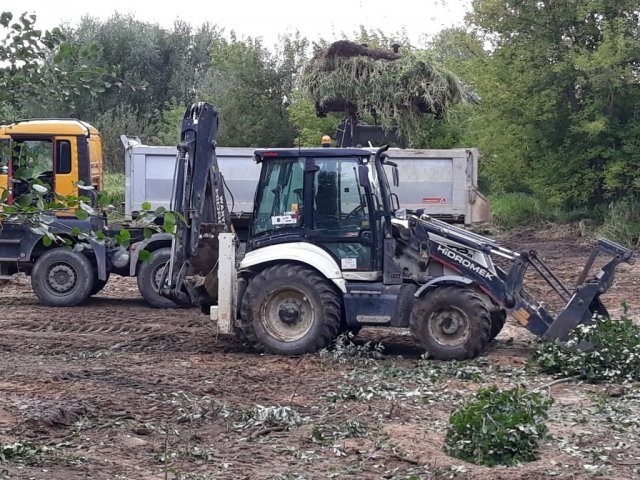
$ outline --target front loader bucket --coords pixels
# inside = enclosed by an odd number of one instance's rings
[[[541,337],[546,340],[553,340],[566,341],[570,331],[574,329],[581,324],[589,324],[593,322],[593,316],[599,316],[608,317],[608,312],[599,297],[609,289],[613,282],[616,267],[623,262],[633,264],[632,251],[614,242],[604,239],[600,239],[594,248],[578,280],[578,286],[566,305]],[[606,253],[613,257],[609,262],[605,264],[594,277],[586,278],[596,258],[601,253]]]

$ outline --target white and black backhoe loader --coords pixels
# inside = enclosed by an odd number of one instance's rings
[[[230,223],[224,192],[224,181],[217,166],[215,149],[218,115],[211,105],[194,103],[184,116],[172,207],[183,215],[186,222],[179,222],[173,243],[173,256],[165,277],[163,293],[181,303],[201,302],[216,322],[219,333],[234,333],[259,351],[289,355],[305,354],[328,346],[342,329],[356,331],[366,325],[408,328],[433,359],[465,359],[477,356],[500,331],[508,314],[536,335],[549,340],[563,340],[576,325],[592,322],[594,315],[608,315],[599,297],[611,286],[617,264],[632,261],[631,251],[608,240],[599,240],[575,289],[568,289],[534,252],[519,253],[506,249],[493,240],[415,212],[397,210],[398,200],[391,190],[384,167],[390,168],[396,185],[399,172],[385,157],[385,147],[375,152],[353,148],[305,148],[256,150],[255,159],[262,167],[246,244],[240,242]],[[524,276],[530,268],[539,274],[566,303],[558,315],[551,314],[523,288]],[[588,276],[597,254],[611,257],[594,275]],[[498,255],[511,265],[503,270],[493,263]]]

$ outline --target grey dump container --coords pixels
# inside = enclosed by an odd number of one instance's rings
[[[125,214],[130,217],[132,212],[139,211],[145,201],[151,203],[153,209],[162,206],[169,209],[170,204],[177,151],[176,146],[151,146],[143,145],[137,137],[128,137],[122,134],[121,139],[125,147]],[[253,160],[254,148],[231,148],[217,147],[216,152],[221,170],[231,194],[227,199],[229,206],[234,213],[250,213],[252,209],[254,193],[259,176],[260,168]]]
[[[474,149],[426,150],[392,148],[388,150],[389,159],[398,165],[400,184],[395,190],[399,198],[401,207],[415,210],[421,207],[428,214],[450,221],[462,222],[468,224],[486,221],[490,218],[488,201],[477,189],[478,150]],[[141,208],[143,202],[149,201],[154,209],[160,206],[169,208],[177,150],[176,146],[144,146],[138,138],[122,135],[121,139],[125,147],[125,214],[129,216]],[[235,214],[250,213],[252,209],[254,194],[261,167],[253,161],[254,148],[217,147],[216,151],[219,165],[231,194],[228,198],[229,206]],[[391,180],[391,171],[387,173]]]
[[[488,221],[490,216],[488,200],[477,189],[479,151],[475,148],[438,150],[422,149],[408,149],[390,148],[387,152],[390,160],[398,166],[400,184],[395,189],[402,207],[413,210],[423,209],[427,214],[447,220],[468,224]],[[390,169],[386,166],[388,178],[392,179]]]

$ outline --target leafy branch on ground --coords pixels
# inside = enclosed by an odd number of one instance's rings
[[[628,318],[624,317],[616,321],[608,318],[596,318],[591,325],[580,325],[570,333],[569,339],[565,344],[548,342],[538,344],[532,356],[533,362],[545,373],[565,377],[573,376],[594,383],[605,381],[635,381],[640,380],[640,328]],[[589,345],[593,346],[585,351],[578,347]]]
[[[345,363],[349,361],[360,360],[374,360],[381,359],[383,355],[384,347],[381,343],[373,343],[369,341],[363,344],[358,344],[354,342],[355,336],[350,331],[339,335],[331,347],[323,349],[319,352],[320,357],[329,358],[340,363]]]
[[[10,460],[21,460],[28,463],[37,463],[41,458],[43,454],[49,448],[45,447],[40,447],[30,442],[17,442],[13,443],[0,444],[0,462],[4,463]]]
[[[132,242],[150,238],[155,233],[174,233],[177,222],[185,220],[178,212],[168,211],[163,206],[152,210],[150,202],[144,202],[140,211],[135,218],[129,219],[114,205],[108,193],[96,191],[94,187],[76,183],[80,195],[62,195],[52,191],[50,186],[41,179],[33,176],[33,172],[19,169],[13,177],[24,186],[24,192],[12,199],[10,190],[6,189],[0,193],[0,226],[8,222],[27,226],[34,234],[42,236],[42,243],[46,247],[56,244],[71,247],[77,251],[91,248],[92,243],[102,244],[109,248],[127,249]],[[60,214],[70,214],[79,220],[97,219],[83,228],[70,226],[56,217]],[[140,260],[150,260],[151,254],[143,249],[140,253]],[[141,231],[140,238],[133,238],[132,231]],[[116,231],[112,230],[114,226],[121,226]]]
[[[272,428],[281,428],[285,430],[291,427],[298,426],[309,422],[309,418],[301,415],[293,408],[286,406],[268,406],[256,405],[251,408],[242,412],[240,420],[234,424],[234,428],[239,429],[244,429],[257,427]]]
[[[529,392],[523,385],[507,390],[501,390],[495,386],[480,389],[471,400],[454,412],[449,419],[449,427],[446,434],[444,450],[449,455],[468,462],[489,466],[504,465],[516,465],[522,462],[536,460],[539,443],[547,438],[548,430],[545,422],[548,417],[548,409],[554,400],[534,392]]]

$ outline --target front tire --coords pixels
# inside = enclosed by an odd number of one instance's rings
[[[460,360],[474,358],[484,350],[488,344],[492,325],[490,313],[483,298],[474,289],[450,286],[441,286],[416,300],[411,314],[410,327],[412,333],[416,339],[427,351],[430,357],[439,360]]]
[[[326,347],[335,340],[339,328],[341,315],[341,300],[330,282],[313,269],[295,264],[282,264],[266,268],[250,280],[242,300],[241,309],[241,331],[247,342],[258,351],[286,355],[297,355],[314,352]]]
[[[32,288],[43,305],[64,307],[78,305],[89,297],[94,288],[96,278],[91,262],[85,255],[67,248],[54,248],[43,253],[36,261],[31,274]]]
[[[158,293],[160,281],[164,267],[170,259],[171,251],[170,247],[164,247],[151,252],[152,257],[151,261],[142,262],[138,268],[137,281],[139,290],[146,302],[154,308],[177,308],[177,304],[170,299],[165,297]]]

